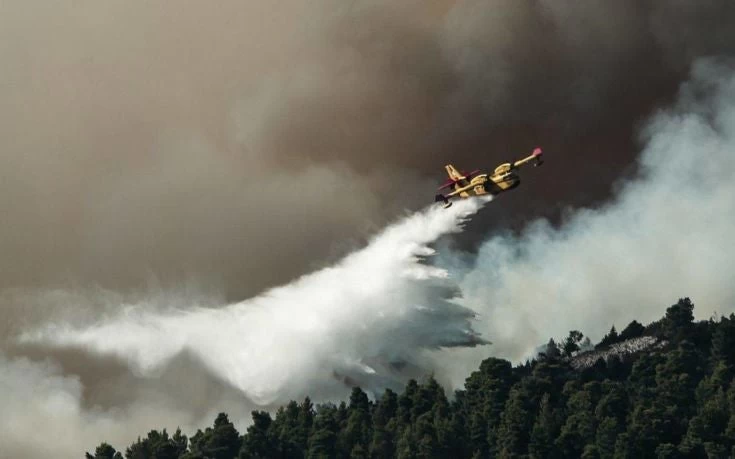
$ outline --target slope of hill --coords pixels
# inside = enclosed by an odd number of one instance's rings
[[[174,435],[154,430],[125,449],[125,458],[213,458],[330,457],[339,458],[396,457],[403,458],[436,457],[623,458],[730,457],[735,453],[735,315],[697,322],[693,321],[693,303],[686,297],[667,309],[664,318],[645,327],[634,322],[619,335],[612,329],[595,350],[576,353],[583,334],[573,330],[561,349],[552,342],[536,359],[515,367],[505,360],[489,357],[466,379],[465,387],[449,399],[440,385],[431,377],[419,382],[411,379],[401,394],[386,390],[378,400],[372,400],[356,386],[347,402],[314,406],[308,398],[299,403],[292,401],[274,414],[258,411],[252,413],[253,422],[242,436],[222,412],[211,427],[196,432],[189,439],[178,430]],[[86,458],[123,458],[123,454],[105,442]]]
[[[662,340],[652,336],[641,336],[643,337],[633,338],[620,342],[612,344],[605,348],[575,353],[570,360],[570,365],[576,369],[586,369],[592,367],[599,359],[603,359],[607,363],[613,356],[621,360],[628,358],[637,353],[654,349],[661,349],[667,344],[667,340]]]

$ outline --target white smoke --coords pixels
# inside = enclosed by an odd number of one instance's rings
[[[139,429],[144,426],[180,426],[187,429],[195,427],[185,407],[178,409],[156,403],[152,400],[142,401],[114,410],[104,410],[84,406],[83,399],[84,388],[77,377],[63,375],[60,367],[51,361],[35,362],[23,358],[9,359],[0,354],[0,399],[2,403],[0,414],[0,458],[82,457],[84,448],[93,450],[94,446],[103,441],[112,442],[119,447],[130,444],[141,433]]]
[[[532,223],[518,236],[498,235],[485,241],[470,268],[454,263],[454,272],[465,271],[461,284],[465,305],[480,313],[481,321],[474,327],[492,342],[491,353],[517,362],[533,354],[535,348],[549,339],[564,337],[569,330],[577,329],[597,340],[614,324],[619,330],[633,320],[648,322],[662,317],[667,307],[686,295],[695,302],[695,313],[700,319],[735,311],[735,112],[735,74],[731,65],[713,60],[703,60],[694,65],[690,82],[682,87],[676,106],[654,116],[641,132],[645,147],[640,157],[638,177],[621,185],[616,199],[598,209],[582,209],[571,213],[558,230],[543,220]],[[457,374],[467,374],[487,352],[477,353],[471,359],[466,351]],[[573,182],[578,172],[572,162],[566,175],[557,179]],[[564,161],[562,151],[556,159],[549,156],[548,161]]]
[[[22,334],[21,341],[85,349],[91,353],[121,358],[143,377],[156,377],[177,354],[193,354],[216,375],[260,404],[277,403],[309,394],[318,400],[344,397],[345,381],[376,389],[406,379],[411,367],[451,375],[452,384],[460,383],[488,352],[518,361],[551,337],[560,337],[577,328],[596,340],[614,323],[620,328],[634,319],[644,322],[659,318],[666,307],[682,295],[693,298],[698,317],[735,311],[735,243],[735,73],[730,65],[703,60],[694,66],[691,82],[683,87],[677,106],[654,117],[644,130],[639,177],[623,184],[616,198],[604,207],[573,212],[558,230],[542,220],[534,223],[518,236],[496,236],[487,241],[469,266],[461,260],[442,270],[420,262],[434,252],[427,246],[446,234],[462,230],[462,220],[483,206],[480,200],[464,200],[448,210],[434,208],[414,214],[386,229],[367,246],[333,266],[241,303],[206,309],[199,304],[179,304],[175,311],[141,300],[88,326],[61,324]],[[33,420],[42,418],[46,441],[63,440],[57,451],[72,451],[88,439],[131,441],[130,429],[155,421],[159,427],[175,427],[173,419],[192,419],[168,409],[166,418],[137,410],[100,414],[83,406],[82,387],[76,378],[61,375],[54,367],[20,360],[1,360],[0,382],[5,399],[0,424],[17,426],[0,444],[12,444],[17,457],[31,449]],[[475,350],[465,348],[481,342],[480,335],[494,344]],[[568,175],[558,180],[574,180],[574,164],[569,164]],[[563,161],[563,152],[547,159]]]
[[[275,288],[249,300],[215,309],[184,305],[175,311],[155,312],[146,302],[124,308],[122,313],[81,329],[70,325],[55,325],[21,336],[22,342],[38,342],[63,347],[83,347],[91,352],[123,358],[140,375],[153,375],[172,358],[186,351],[196,356],[215,374],[259,404],[281,403],[308,395],[318,398],[336,399],[345,393],[345,379],[370,390],[406,380],[397,369],[406,365],[422,367],[424,351],[449,346],[472,346],[483,342],[471,328],[472,311],[451,302],[456,291],[447,271],[421,262],[434,252],[428,245],[443,235],[461,230],[464,219],[479,210],[488,199],[475,198],[455,203],[449,210],[434,206],[410,216],[387,228],[362,249],[348,256],[336,265],[305,276],[285,286]]]

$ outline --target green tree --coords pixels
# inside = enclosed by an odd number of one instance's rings
[[[717,393],[705,403],[701,410],[692,418],[688,424],[688,429],[686,435],[681,444],[681,451],[689,456],[705,456],[705,445],[708,443],[724,444],[726,440],[723,435],[728,424],[729,414],[727,411],[727,401],[723,390],[719,389]]]
[[[85,453],[85,459],[124,459],[121,453],[116,451],[112,446],[105,442],[102,442],[95,450],[95,454]]]
[[[306,397],[303,402],[299,406],[299,410],[294,435],[296,443],[300,451],[301,451],[304,455],[308,448],[308,440],[313,426],[314,418],[314,407],[309,397]]]
[[[601,396],[595,409],[595,418],[599,421],[605,418],[615,418],[620,424],[624,424],[625,419],[627,412],[628,398],[623,384],[617,382],[606,380],[601,384]]]
[[[659,459],[674,459],[680,457],[680,453],[675,445],[670,443],[662,443],[655,448],[655,457]]]
[[[352,389],[348,411],[348,418],[346,427],[344,431],[344,448],[348,451],[352,451],[356,446],[360,446],[359,451],[363,451],[366,455],[369,450],[370,441],[372,436],[371,428],[370,405],[367,395],[358,387]]]
[[[302,433],[299,423],[300,409],[298,403],[292,400],[284,407],[280,407],[276,412],[275,418],[270,429],[276,439],[276,443],[280,457],[297,458],[303,457],[303,451],[300,445],[303,440]]]
[[[417,457],[414,445],[416,444],[415,438],[413,434],[412,426],[409,424],[403,428],[399,436],[396,449],[396,457],[399,459],[412,459]]]
[[[477,452],[483,457],[497,455],[497,433],[500,420],[511,387],[515,381],[512,366],[506,359],[488,358],[481,363],[479,370],[472,373],[465,381],[465,390],[457,393],[457,408],[458,412],[455,421],[461,419],[469,423],[468,430],[468,443],[465,449],[472,453]]]
[[[618,435],[622,430],[620,423],[615,417],[603,417],[599,423],[597,428],[595,442],[600,459],[611,459],[613,456]]]
[[[580,332],[576,330],[570,331],[568,336],[563,342],[562,346],[562,350],[563,354],[567,356],[571,356],[576,351],[580,350],[580,343],[584,335]]]
[[[372,418],[373,434],[369,452],[371,457],[375,458],[392,457],[395,451],[396,431],[395,432],[397,404],[397,395],[388,388],[383,394],[380,400],[375,407]]]
[[[337,434],[339,430],[338,417],[338,410],[332,405],[322,405],[317,409],[314,421],[314,428],[310,436],[309,441],[308,458],[333,458],[337,457]]]
[[[595,419],[593,413],[593,396],[591,392],[587,390],[580,390],[572,393],[569,398],[567,404],[567,411],[568,415],[565,423],[561,429],[559,436],[555,441],[555,445],[563,457],[580,457],[588,444],[594,444],[595,439],[596,425]]]
[[[532,426],[533,420],[530,410],[530,397],[526,387],[520,384],[518,386],[511,389],[510,395],[502,415],[497,437],[498,456],[502,457],[509,458],[519,457],[526,454]]]
[[[729,372],[729,376],[732,376],[735,365],[735,315],[731,314],[729,318],[723,317],[718,325],[717,323],[712,336],[710,354],[710,360],[714,366],[721,362]]]
[[[541,355],[541,359],[558,359],[561,355],[561,351],[555,341],[551,338],[547,344],[545,350]]]
[[[145,439],[138,439],[135,443],[126,449],[125,457],[128,459],[146,459],[150,458],[163,459],[177,459],[186,452],[187,446],[187,441],[186,436],[182,435],[180,429],[177,430],[173,437],[170,438],[165,428],[162,432],[151,430]]]
[[[415,396],[419,389],[417,381],[411,378],[408,382],[402,394],[398,398],[398,407],[397,411],[398,423],[398,427],[401,429],[412,422],[413,420],[411,416],[413,408],[413,403]]]
[[[253,422],[248,428],[240,452],[240,457],[244,459],[249,458],[255,459],[275,457],[277,449],[269,432],[272,422],[270,414],[264,411],[252,411],[252,418]]]
[[[607,335],[605,335],[601,341],[594,347],[599,348],[606,347],[619,341],[619,337],[614,324],[611,329]]]
[[[191,439],[191,450],[187,457],[195,458],[204,457],[214,459],[230,459],[236,457],[241,447],[242,439],[237,431],[225,413],[219,413],[212,428],[208,427],[203,433],[200,429]]]
[[[663,333],[666,338],[675,342],[691,337],[693,329],[692,325],[694,318],[693,313],[694,305],[689,298],[682,298],[675,304],[667,308],[665,317],[662,322]]]
[[[529,453],[531,458],[537,459],[557,457],[556,451],[553,446],[554,441],[558,435],[559,431],[559,422],[551,404],[549,394],[543,394],[539,411],[532,429],[529,444]]]
[[[635,320],[632,320],[628,325],[620,334],[619,337],[620,341],[623,341],[639,337],[644,335],[645,331],[645,327],[641,324]]]

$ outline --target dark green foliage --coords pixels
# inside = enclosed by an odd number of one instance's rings
[[[559,430],[559,416],[552,408],[549,394],[544,394],[541,400],[541,404],[533,427],[531,433],[529,444],[529,453],[531,458],[539,458],[558,457],[557,451],[554,448],[554,440],[557,438]]]
[[[271,427],[272,434],[277,442],[278,448],[278,452],[281,457],[293,457],[297,458],[302,457],[302,451],[301,446],[303,439],[300,434],[299,421],[300,408],[296,401],[291,401],[286,407],[282,407],[277,410],[275,418]]]
[[[270,432],[270,428],[272,424],[272,420],[269,413],[262,411],[253,411],[252,414],[253,423],[248,427],[240,453],[241,458],[268,458],[276,456],[276,449],[275,442]]]
[[[357,451],[362,455],[366,456],[368,452],[372,437],[372,425],[370,413],[371,405],[366,394],[360,388],[354,387],[350,398],[349,413],[346,427],[343,431],[343,441],[342,446],[344,450],[352,452]]]
[[[203,433],[200,429],[190,440],[190,452],[182,456],[187,458],[230,459],[237,456],[241,446],[242,440],[238,432],[230,421],[225,413],[220,413],[217,417],[212,428],[207,428]]]
[[[559,346],[552,338],[537,358],[515,367],[505,360],[489,357],[465,381],[464,389],[454,393],[451,402],[435,379],[410,380],[400,395],[388,389],[373,402],[361,388],[353,388],[348,402],[315,406],[308,397],[301,404],[293,401],[274,412],[254,411],[246,433],[241,437],[224,412],[218,416],[212,427],[197,431],[189,440],[179,430],[172,436],[154,429],[124,450],[127,459],[331,458],[559,458],[574,457],[592,459],[635,458],[733,458],[735,446],[735,316],[694,323],[692,302],[685,297],[666,310],[666,317],[646,327],[633,320],[619,335],[614,326],[596,347],[601,347],[652,333],[666,340],[665,345],[619,358],[613,355],[582,370],[573,370],[569,359],[579,349],[583,334],[572,330]],[[104,442],[87,459],[122,459],[122,454]]]
[[[735,367],[735,315],[731,314],[729,318],[722,318],[722,322],[717,324],[712,335],[710,355],[711,363],[716,364],[722,362],[731,373]]]
[[[508,400],[501,416],[501,420],[497,435],[497,450],[499,454],[504,457],[518,457],[525,454],[530,437],[532,426],[531,422],[533,418],[530,408],[532,404],[530,394],[527,387],[522,386],[512,389]]]
[[[600,459],[608,459],[613,457],[618,436],[622,430],[622,425],[620,421],[612,417],[604,417],[599,421],[596,433],[595,443],[597,447],[597,453]]]
[[[634,319],[619,335],[619,340],[622,341],[643,336],[645,332],[645,327]]]
[[[396,429],[397,395],[389,389],[387,389],[373,410],[372,421],[373,433],[370,446],[369,451],[371,457],[390,457],[394,455],[396,439]]]
[[[458,417],[467,423],[467,439],[466,452],[471,454],[476,452],[483,456],[497,453],[497,431],[510,389],[514,382],[514,378],[510,362],[494,358],[488,358],[482,362],[478,371],[472,373],[465,383],[465,390],[456,393]]]
[[[147,438],[141,440],[140,438],[132,445],[126,449],[125,459],[145,459],[149,458],[164,459],[177,459],[187,451],[187,439],[178,428],[173,437],[169,438],[168,434],[164,428],[160,433],[155,430],[149,432]]]
[[[314,421],[313,429],[308,441],[308,446],[307,457],[312,458],[331,458],[336,457],[337,449],[337,434],[339,430],[338,413],[336,408],[331,405],[321,405],[317,411]]]
[[[582,455],[587,445],[595,444],[596,422],[593,412],[594,395],[591,391],[583,389],[581,390],[576,389],[572,391],[567,403],[567,407],[566,411],[568,415],[559,435],[556,439],[555,444],[556,448],[563,457],[578,457]]]
[[[568,337],[563,341],[562,346],[562,352],[567,356],[571,356],[573,352],[580,350],[580,343],[584,335],[580,332],[576,330],[569,331]]]
[[[619,381],[625,380],[630,374],[632,369],[632,365],[630,361],[622,362],[620,358],[616,355],[611,355],[606,362],[606,372],[607,378],[612,380]]]
[[[596,348],[600,348],[608,346],[617,342],[619,342],[619,336],[613,324],[609,333],[603,337],[603,339],[596,346]]]
[[[541,358],[556,359],[561,355],[561,351],[556,343],[552,337],[547,344],[545,351],[541,354]]]
[[[666,310],[666,314],[662,322],[662,333],[665,338],[675,342],[691,337],[693,330],[693,319],[694,321],[693,310],[694,306],[689,298],[683,298]]]
[[[122,453],[118,452],[110,445],[104,442],[95,449],[95,454],[85,453],[85,459],[122,459]]]

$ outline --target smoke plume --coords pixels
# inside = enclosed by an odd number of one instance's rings
[[[637,150],[633,135],[638,121],[672,98],[695,56],[735,53],[735,6],[729,1],[591,1],[440,0],[399,2],[287,1],[280,6],[225,0],[215,6],[189,0],[172,7],[120,0],[79,5],[62,2],[31,9],[26,2],[10,0],[0,4],[0,55],[4,70],[0,76],[0,211],[6,224],[0,228],[0,288],[96,285],[113,290],[135,290],[153,277],[168,287],[190,278],[222,290],[229,300],[241,300],[336,260],[405,210],[421,208],[432,195],[432,184],[442,180],[442,165],[452,161],[462,168],[490,167],[526,152],[538,144],[561,159],[527,182],[528,196],[499,201],[500,213],[469,228],[473,240],[482,240],[488,228],[522,223],[531,216],[557,216],[564,206],[595,203],[609,195],[611,183],[629,168]]]
[[[570,213],[558,230],[543,220],[531,221],[520,235],[497,235],[484,242],[470,267],[449,257],[444,261],[452,273],[464,272],[460,283],[465,305],[478,312],[483,319],[474,327],[494,343],[491,353],[517,361],[532,356],[534,349],[550,337],[563,338],[569,330],[579,329],[598,341],[613,324],[620,329],[634,319],[645,323],[660,318],[667,306],[688,295],[696,304],[695,313],[699,319],[735,312],[735,291],[732,267],[735,262],[735,246],[730,241],[735,233],[735,109],[735,66],[732,61],[702,60],[694,65],[690,81],[683,86],[675,106],[654,116],[642,131],[641,140],[645,145],[639,161],[639,174],[635,179],[621,183],[616,197],[602,207],[580,209]]]
[[[243,391],[262,402],[305,392],[338,399],[346,384],[389,385],[433,369],[447,387],[456,387],[487,353],[521,360],[534,345],[575,327],[596,337],[613,323],[656,318],[679,295],[692,296],[700,316],[732,309],[728,273],[732,228],[732,83],[730,66],[696,61],[703,56],[735,56],[735,4],[729,0],[671,1],[462,0],[346,2],[339,0],[205,3],[187,0],[172,5],[130,1],[46,3],[42,6],[12,0],[0,2],[0,216],[0,355],[0,394],[3,454],[19,457],[75,456],[105,439],[123,447],[148,428],[181,426],[187,433],[205,425],[223,408],[243,422],[258,403],[243,396]],[[523,174],[523,186],[489,205],[452,238],[441,258],[450,279],[431,277],[439,273],[406,258],[392,268],[413,267],[430,278],[390,282],[389,270],[376,275],[385,297],[360,309],[347,304],[311,345],[300,346],[309,334],[273,330],[312,365],[269,375],[261,360],[241,371],[260,371],[260,376],[232,374],[226,359],[236,359],[196,321],[213,327],[234,316],[273,325],[278,312],[308,319],[339,301],[362,306],[367,299],[330,278],[332,270],[350,271],[354,250],[387,235],[384,226],[426,206],[447,162],[462,168],[492,167],[540,144],[550,157],[543,169]],[[267,310],[273,295],[316,281],[328,302],[312,301]],[[658,114],[638,138],[641,121],[674,101],[694,62],[698,62],[674,109]],[[250,351],[247,335],[230,325],[223,334]],[[493,346],[431,350],[438,345],[475,343],[478,334]],[[462,292],[465,309],[443,301],[455,288]],[[449,315],[435,317],[409,305],[426,304]],[[395,321],[390,327],[375,317],[380,307]],[[127,332],[152,340],[133,344]],[[295,386],[283,374],[304,374]],[[171,339],[159,350],[161,332]],[[33,440],[40,430],[46,442]]]
[[[66,326],[50,326],[42,332],[23,335],[21,341],[38,341],[60,347],[77,346],[99,354],[110,354],[124,359],[141,375],[150,375],[178,354],[187,351],[203,362],[208,369],[259,405],[282,403],[310,395],[316,399],[346,395],[345,379],[368,390],[402,385],[407,378],[396,368],[396,381],[390,381],[391,367],[422,366],[420,356],[423,351],[440,347],[473,346],[483,342],[470,327],[472,312],[451,302],[456,293],[444,270],[418,262],[434,252],[426,245],[446,234],[459,231],[462,218],[479,210],[483,201],[476,198],[458,203],[448,210],[436,205],[388,227],[363,249],[350,255],[338,264],[305,276],[285,286],[270,290],[253,299],[220,308],[195,308],[153,313],[147,304],[138,304],[122,309],[117,316],[82,329]]]

